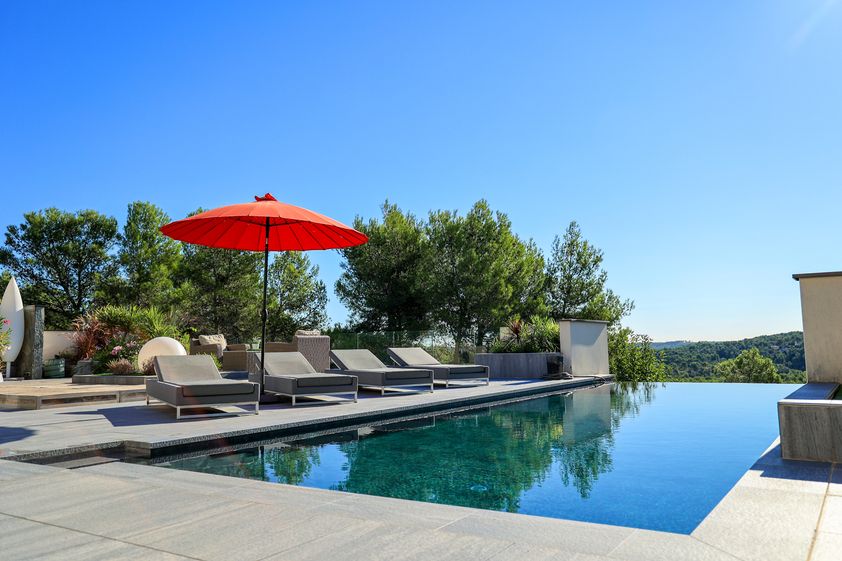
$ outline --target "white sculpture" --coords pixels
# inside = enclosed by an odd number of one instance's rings
[[[14,277],[12,277],[9,282],[4,292],[2,300],[0,303],[0,316],[6,320],[0,328],[4,331],[11,331],[9,347],[5,350],[0,358],[7,363],[6,375],[8,378],[11,374],[12,362],[17,358],[22,346],[24,335],[24,312],[22,299],[18,286]],[[0,374],[0,383],[4,379]]]
[[[182,356],[187,355],[185,348],[179,341],[169,337],[158,337],[150,340],[143,345],[138,354],[137,360],[139,368],[143,368],[146,363],[157,356]]]

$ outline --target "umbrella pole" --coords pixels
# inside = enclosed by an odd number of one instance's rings
[[[261,368],[260,375],[260,393],[264,394],[264,383],[265,369],[264,365],[266,336],[266,328],[268,316],[267,303],[268,277],[268,264],[269,246],[270,224],[270,220],[267,216],[265,226],[264,264],[263,279],[263,305],[261,313],[262,319],[261,345],[260,364]]]

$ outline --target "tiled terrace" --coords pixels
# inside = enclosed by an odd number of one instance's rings
[[[812,561],[839,560],[842,549],[842,473],[832,465],[782,461],[775,445],[753,467],[690,536],[327,491],[117,462],[72,469],[0,461],[0,550],[4,559],[258,559],[511,560],[681,560]],[[253,431],[270,434],[284,427],[320,426],[326,422],[363,422],[376,414],[405,412],[423,406],[455,406],[468,400],[513,397],[528,392],[564,388],[560,382],[498,382],[488,387],[462,388],[424,394],[362,399],[359,404],[296,407],[270,406],[259,416],[174,422],[171,409],[128,404],[0,413],[0,446],[5,454],[45,455],[60,450],[116,446],[123,441],[142,451],[174,444],[226,438]]]

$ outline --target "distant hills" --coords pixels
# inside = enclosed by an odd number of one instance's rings
[[[767,335],[736,341],[705,341],[699,342],[673,341],[653,344],[654,348],[660,350],[667,365],[669,378],[701,378],[713,376],[713,366],[720,361],[735,357],[744,350],[756,347],[761,354],[772,359],[780,372],[787,379],[793,381],[801,377],[805,367],[802,332],[795,331],[786,333]]]
[[[659,350],[670,349],[685,346],[693,343],[691,341],[677,340],[678,341],[656,342],[652,342],[651,345],[653,349]]]

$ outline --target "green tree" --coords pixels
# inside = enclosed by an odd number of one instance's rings
[[[763,356],[757,348],[751,348],[742,352],[735,358],[722,361],[714,366],[714,374],[723,377],[726,382],[761,383],[782,383],[782,378],[774,364],[770,358]]]
[[[429,328],[429,285],[430,273],[427,266],[429,249],[423,222],[410,213],[404,213],[396,206],[386,201],[381,208],[382,220],[373,218],[365,222],[358,216],[353,227],[369,236],[367,244],[341,250],[344,261],[342,265],[343,271],[335,286],[338,298],[351,311],[351,321],[357,329],[377,331],[423,330]]]
[[[92,210],[85,210],[73,213],[50,208],[41,211],[25,213],[23,223],[6,227],[5,246],[0,249],[0,264],[16,276],[28,301],[44,305],[48,309],[47,319],[48,327],[66,328],[74,318],[84,313],[90,306],[97,288],[103,279],[115,274],[116,264],[110,252],[117,239],[117,220]]]
[[[579,225],[573,220],[569,225],[562,238],[556,236],[553,241],[551,253],[547,268],[547,292],[546,296],[551,316],[556,319],[590,319],[607,321],[613,326],[632,311],[634,304],[630,299],[623,300],[612,291],[606,288],[607,272],[601,267],[604,257],[602,251],[583,238]]]
[[[442,324],[455,343],[456,359],[460,359],[462,343],[471,335],[477,345],[483,345],[488,335],[514,315],[530,316],[541,310],[544,278],[542,256],[534,243],[521,241],[512,231],[510,219],[501,212],[492,212],[486,201],[481,200],[463,217],[452,211],[437,211],[430,214],[428,232],[431,249],[430,270],[432,274],[432,317]]]
[[[135,305],[153,305],[167,307],[172,303],[173,277],[182,257],[180,244],[160,232],[160,227],[168,223],[170,218],[162,209],[148,202],[137,201],[128,205],[127,218],[118,242],[117,260],[123,276],[113,278],[104,288],[101,298],[104,302]]]
[[[205,334],[223,333],[232,341],[245,341],[257,336],[260,331],[260,309],[262,302],[262,263],[263,257],[262,253],[213,248],[183,243],[183,260],[179,275],[180,281],[176,299],[183,307],[182,312],[188,317],[187,322],[194,331]]]
[[[666,367],[661,353],[653,349],[651,345],[651,340],[648,336],[634,333],[630,328],[617,328],[609,330],[608,339],[609,361],[609,370],[617,381],[638,382],[654,382],[666,380]]]
[[[270,294],[268,328],[268,337],[272,340],[289,340],[296,329],[310,329],[323,328],[327,320],[326,307],[328,299],[325,284],[318,278],[319,272],[318,266],[312,264],[308,256],[301,252],[281,252],[276,255],[269,269],[269,286]]]

